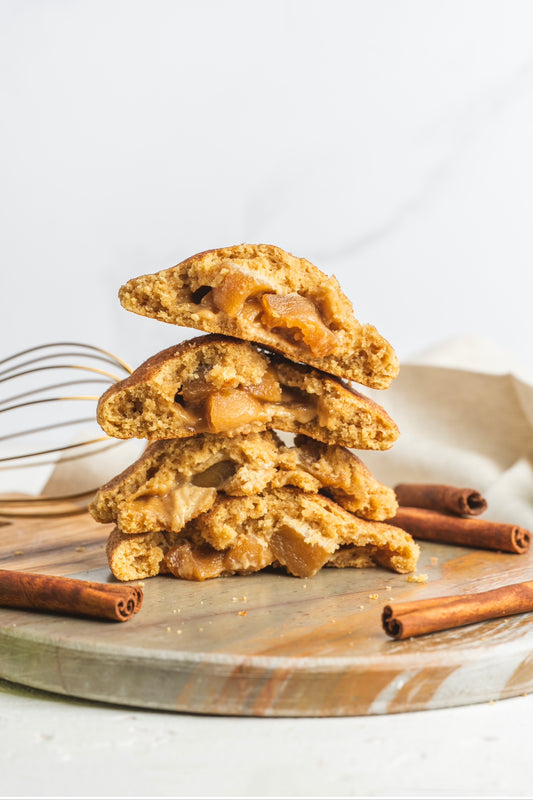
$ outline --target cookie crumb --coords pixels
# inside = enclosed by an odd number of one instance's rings
[[[238,612],[238,615],[241,616],[245,616],[247,614],[246,610],[242,610]]]
[[[379,597],[378,593],[368,594],[369,599],[373,600],[377,600]]]
[[[410,582],[419,583],[423,583],[427,582],[428,578],[428,575],[424,573],[420,573],[418,574],[410,575],[407,577],[407,581]]]

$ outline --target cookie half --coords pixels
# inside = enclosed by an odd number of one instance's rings
[[[387,523],[364,520],[352,515],[330,499],[319,494],[302,492],[292,488],[282,488],[249,497],[241,498],[219,495],[213,508],[188,524],[181,533],[158,532],[127,535],[116,528],[110,535],[107,546],[108,561],[113,574],[120,580],[131,580],[170,572],[176,577],[192,580],[201,580],[234,574],[249,574],[271,566],[283,566],[290,574],[300,577],[312,577],[322,566],[355,567],[379,565],[400,573],[415,571],[420,549],[408,533]]]
[[[118,438],[164,439],[189,437],[206,432],[233,435],[271,429],[304,434],[320,441],[359,449],[386,450],[393,445],[399,434],[397,426],[383,408],[336,378],[266,351],[250,343],[222,336],[209,335],[194,338],[159,353],[146,361],[126,379],[110,387],[101,397],[97,409],[97,421],[108,435]]]
[[[164,530],[179,533],[188,522],[213,506],[219,492],[235,496],[246,496],[260,493],[268,489],[292,486],[307,492],[324,492],[331,495],[343,507],[366,519],[383,520],[393,517],[398,507],[394,491],[377,481],[359,458],[345,448],[333,445],[329,447],[301,436],[294,446],[285,445],[273,431],[229,437],[213,434],[204,434],[184,439],[163,440],[151,443],[137,461],[110,481],[98,491],[89,508],[93,518],[102,523],[115,523],[125,534]]]
[[[306,363],[323,371],[377,389],[386,389],[399,372],[398,359],[390,343],[380,335],[374,326],[360,323],[355,317],[351,303],[341,290],[336,278],[327,276],[307,260],[296,257],[275,246],[260,244],[244,244],[200,253],[171,268],[129,280],[119,291],[120,302],[127,310],[169,323],[214,333],[220,333],[264,345],[294,361]]]

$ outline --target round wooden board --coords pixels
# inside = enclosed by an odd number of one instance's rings
[[[519,695],[533,690],[533,613],[484,623],[400,642],[389,639],[380,628],[381,609],[392,598],[397,601],[482,590],[533,578],[533,557],[509,555],[422,542],[419,572],[427,574],[427,583],[417,583],[383,569],[351,570],[324,569],[312,579],[297,579],[274,571],[195,584],[162,576],[144,581],[145,600],[141,612],[125,624],[0,608],[0,676],[10,681],[71,696],[146,708],[199,713],[268,716],[327,716],[380,714],[462,705]],[[0,567],[113,581],[105,563],[104,546],[109,529],[84,515],[57,520],[12,520],[0,529]]]

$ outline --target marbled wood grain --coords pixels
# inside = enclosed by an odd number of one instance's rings
[[[533,690],[533,615],[527,614],[483,623],[405,641],[392,641],[381,631],[380,611],[392,596],[397,601],[482,590],[533,578],[533,558],[423,542],[419,571],[428,574],[428,583],[415,583],[383,569],[353,570],[325,569],[311,579],[298,579],[276,572],[195,583],[160,577],[144,581],[145,600],[141,613],[127,623],[119,624],[0,608],[0,675],[8,680],[68,695],[149,708],[218,714],[318,716],[389,713],[459,705],[505,698]],[[104,548],[109,527],[95,524],[87,514],[68,518],[11,520],[0,526],[0,567],[113,581],[106,564]]]
[[[105,546],[108,534],[112,526],[105,526],[95,523],[88,514],[84,514],[62,517],[18,518],[0,518],[0,568],[47,573],[57,575],[68,575],[75,571],[106,566]]]

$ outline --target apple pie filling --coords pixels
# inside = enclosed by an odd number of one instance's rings
[[[165,530],[179,532],[187,523],[213,506],[218,492],[233,477],[238,469],[238,464],[228,458],[211,464],[195,473],[185,474],[162,470],[158,471],[129,496],[121,501],[116,510],[116,521],[121,530],[133,533],[145,531]]]
[[[133,496],[123,503],[118,512],[118,522],[121,527],[126,530],[130,527],[127,520],[131,517],[135,518],[136,524],[136,530],[165,530],[178,531],[182,529],[186,523],[204,511],[210,508],[215,500],[217,492],[215,486],[200,486],[185,482],[177,482],[173,481],[168,485],[145,486],[141,494]]]
[[[281,294],[270,284],[237,265],[229,263],[220,272],[224,275],[212,286],[200,286],[192,293],[192,299],[199,307],[199,314],[224,311],[231,318],[240,317],[270,333],[274,345],[276,337],[303,345],[316,357],[324,357],[334,352],[338,344],[334,330],[342,309],[336,309],[336,300],[333,292],[321,291],[314,299],[295,292]]]
[[[186,381],[176,393],[174,399],[176,406],[175,410],[192,433],[219,433],[230,432],[260,423],[268,423],[274,415],[279,419],[286,414],[300,423],[307,423],[324,412],[319,409],[319,399],[312,396],[296,388],[282,386],[277,378],[274,368],[269,368],[260,382],[254,385],[214,385],[209,379],[208,374]]]
[[[227,548],[220,550],[205,541],[200,544],[184,541],[169,549],[165,556],[165,566],[175,577],[200,581],[221,576],[223,574],[255,572],[273,564],[284,566],[290,574],[299,577],[311,577],[323,567],[337,547],[334,541],[315,535],[314,540],[307,540],[306,536],[296,523],[288,523],[278,526],[277,530],[268,538],[260,534],[249,531],[238,536]]]

